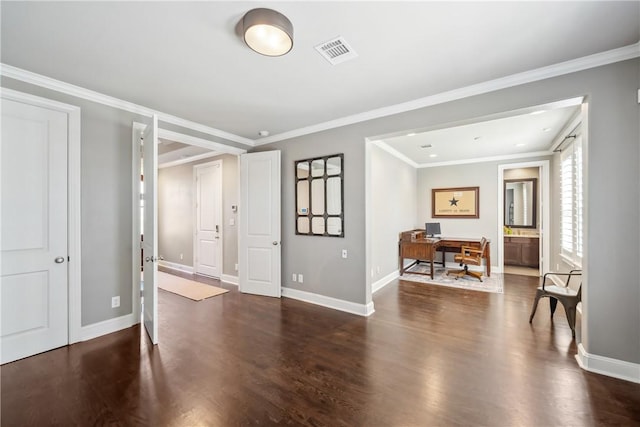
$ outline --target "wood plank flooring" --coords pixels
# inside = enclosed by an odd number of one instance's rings
[[[253,426],[257,425],[354,426],[539,426],[640,425],[640,385],[586,372],[575,363],[576,348],[560,305],[552,323],[547,302],[541,304],[532,326],[527,322],[538,278],[507,275],[504,294],[490,294],[395,280],[374,296],[376,314],[365,318],[285,298],[277,299],[240,294],[235,287],[201,277],[197,280],[232,290],[226,294],[198,302],[159,291],[160,344],[153,348],[139,326],[1,366],[1,426],[135,426]]]

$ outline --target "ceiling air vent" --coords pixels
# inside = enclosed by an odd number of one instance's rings
[[[333,65],[341,63],[359,56],[357,54],[346,41],[345,39],[340,36],[317,46],[315,48],[323,57]]]

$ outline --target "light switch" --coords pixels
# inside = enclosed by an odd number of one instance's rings
[[[230,218],[229,224],[230,226],[234,226],[235,224],[235,218]]]

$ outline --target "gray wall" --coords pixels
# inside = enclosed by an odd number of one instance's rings
[[[424,228],[424,222],[416,221],[417,207],[416,199],[417,177],[416,169],[373,144],[370,149],[371,161],[371,203],[372,209],[367,213],[371,215],[371,229],[370,233],[371,249],[371,267],[373,271],[373,275],[369,272],[373,281],[377,281],[398,269],[398,236],[400,232],[416,228]]]
[[[498,187],[498,166],[502,164],[542,160],[548,159],[548,157],[533,157],[514,160],[485,162],[481,163],[425,168],[419,169],[417,193],[418,205],[418,221],[423,223],[429,221],[440,222],[443,236],[452,237],[473,237],[478,238],[485,237],[491,240],[491,252],[492,266],[497,266],[498,258]],[[475,187],[479,187],[479,208],[480,214],[478,219],[440,218],[432,219],[432,203],[431,196],[433,188],[466,187]]]
[[[260,151],[277,149],[282,150],[282,214],[282,286],[353,302],[364,304],[366,296],[365,253],[365,200],[364,179],[365,151],[361,132],[357,132],[352,128],[343,128],[316,134],[309,135],[293,140],[285,141],[259,147],[254,151]],[[334,237],[295,235],[294,161],[313,157],[330,155],[344,152],[344,238]],[[292,273],[304,274],[304,283],[291,282]],[[344,260],[341,256],[342,249],[348,249],[348,258]]]
[[[639,81],[639,60],[635,59],[513,87],[405,113],[262,146],[260,150],[281,149],[283,158],[283,284],[287,287],[291,272],[304,272],[311,281],[300,288],[320,294],[362,303],[370,299],[370,279],[366,273],[372,264],[371,253],[364,257],[368,247],[363,210],[365,182],[364,141],[367,136],[390,134],[399,130],[441,126],[488,115],[580,96],[587,96],[589,104],[589,141],[587,145],[588,176],[587,181],[587,232],[585,266],[584,318],[583,346],[590,353],[636,363],[640,362],[640,337],[638,333],[640,322],[640,227],[639,110],[636,98]],[[345,202],[346,226],[344,240],[293,235],[293,160],[334,152],[345,152]],[[486,206],[496,206],[496,184],[491,195],[489,191],[481,191],[481,224]],[[342,246],[350,248],[350,260],[339,259],[339,251]],[[615,233],[601,224],[613,224],[625,233]],[[419,212],[426,207],[423,202],[418,208]]]
[[[283,286],[295,286],[289,280],[293,271],[305,274],[305,284],[295,284],[299,289],[358,303],[366,303],[370,298],[370,278],[366,272],[372,264],[365,228],[365,137],[388,134],[399,130],[449,125],[460,121],[583,95],[588,95],[587,191],[585,275],[583,344],[589,353],[640,364],[640,262],[640,170],[640,136],[637,91],[640,80],[639,60],[635,59],[488,93],[405,113],[262,146],[259,150],[282,149]],[[82,110],[82,269],[82,318],[85,325],[131,312],[131,130],[130,125],[134,115],[3,78],[3,86],[80,106]],[[345,238],[295,236],[294,231],[294,199],[293,160],[340,152],[345,153]],[[109,300],[114,293],[122,295],[121,310],[111,310]],[[349,258],[345,260],[339,256],[342,248],[349,249]]]
[[[158,175],[158,243],[159,253],[167,261],[193,267],[193,223],[194,219],[193,206],[193,167],[198,164],[206,163],[217,160],[222,160],[222,202],[223,222],[222,226],[223,234],[223,274],[237,276],[235,269],[238,253],[237,213],[232,212],[231,205],[238,205],[238,156],[225,154],[177,166],[160,169]],[[232,218],[236,225],[229,225]],[[183,259],[179,260],[182,252]]]
[[[81,107],[81,302],[81,322],[84,326],[132,313],[132,178],[132,122],[144,120],[136,115],[3,77],[0,84],[4,87]],[[111,309],[111,297],[120,295],[120,307]]]

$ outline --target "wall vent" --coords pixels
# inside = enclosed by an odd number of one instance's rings
[[[357,57],[358,55],[346,41],[343,37],[339,36],[334,39],[323,43],[314,48],[329,62],[333,65],[338,64]]]

